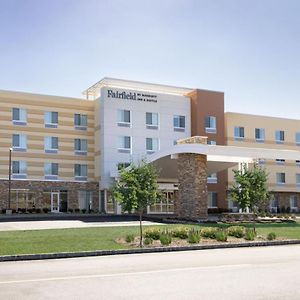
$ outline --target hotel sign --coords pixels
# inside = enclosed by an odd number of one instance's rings
[[[110,98],[120,99],[131,100],[146,102],[152,102],[157,103],[157,95],[153,94],[138,92],[130,92],[107,89],[107,97]]]

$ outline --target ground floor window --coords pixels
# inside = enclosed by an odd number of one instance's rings
[[[79,193],[78,194],[79,206],[80,211],[88,211],[88,212],[92,210],[92,192],[90,191],[85,190],[81,190],[77,192]]]
[[[298,212],[298,199],[296,195],[292,195],[291,197],[290,195],[290,208],[291,212]]]
[[[18,189],[20,190],[11,190],[11,194],[10,207],[11,209],[16,211],[23,212],[23,213],[28,211],[33,210],[36,208],[35,198],[34,197],[34,193],[28,190],[22,189]]]
[[[151,206],[149,207],[148,212],[151,213],[166,214],[170,213],[174,213],[174,205],[175,195],[176,191],[168,191],[163,193],[163,196],[161,200],[155,203]]]
[[[228,202],[228,208],[233,212],[237,212],[239,208],[238,209],[238,205],[237,201],[235,201],[231,199],[229,199]]]
[[[218,194],[215,192],[208,192],[208,208],[217,208],[218,206]]]
[[[279,196],[277,195],[275,195],[273,199],[270,202],[270,211],[274,213],[277,213],[279,206]]]
[[[106,213],[116,213],[116,202],[113,198],[112,194],[111,193],[107,191],[106,206]]]

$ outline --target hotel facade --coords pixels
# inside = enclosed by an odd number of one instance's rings
[[[195,136],[205,136],[209,151],[219,146],[230,146],[248,149],[267,149],[279,153],[276,159],[265,159],[263,156],[256,160],[269,171],[269,186],[275,195],[269,209],[276,211],[283,206],[297,212],[300,192],[300,160],[287,160],[279,156],[283,149],[298,151],[300,144],[300,121],[235,113],[224,113],[224,93],[198,89],[192,89],[108,78],[105,78],[83,92],[85,97],[81,99],[7,91],[0,91],[0,208],[4,210],[9,206],[14,210],[23,212],[37,209],[54,213],[63,212],[90,211],[117,214],[122,213],[120,206],[115,203],[110,192],[110,188],[118,177],[120,168],[129,166],[132,161],[137,162],[144,158],[150,161],[158,153],[176,147],[179,141]],[[209,172],[207,179],[207,206],[211,209],[238,209],[228,196],[228,188],[233,184],[233,175],[231,167],[217,172]],[[179,180],[162,169],[158,184],[167,197],[147,209],[149,214],[173,214],[178,196]],[[11,189],[10,204],[8,200],[9,149],[11,149]]]

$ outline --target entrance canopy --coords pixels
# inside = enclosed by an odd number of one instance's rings
[[[207,155],[207,162],[208,174],[216,173],[223,170],[233,167],[240,163],[252,163],[260,159],[270,159],[274,160],[276,159],[295,160],[300,160],[300,151],[258,148],[229,146],[213,145],[196,143],[194,144],[178,144],[166,149],[157,152],[149,156],[149,162],[154,164],[160,171],[160,178],[177,179],[178,170],[177,163],[178,154],[189,153]]]

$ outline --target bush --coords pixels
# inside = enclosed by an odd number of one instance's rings
[[[149,238],[145,238],[144,241],[144,245],[148,246],[148,245],[152,244],[153,240],[154,239]]]
[[[276,239],[276,233],[272,232],[271,232],[267,235],[267,239],[269,240],[273,240]]]
[[[36,208],[36,213],[41,213],[41,209],[40,208]]]
[[[215,235],[216,237],[217,242],[218,241],[225,242],[227,241],[227,232],[223,230],[218,231]]]
[[[231,226],[227,228],[227,232],[229,236],[233,236],[237,238],[242,238],[245,234],[245,227],[241,226]]]
[[[247,228],[245,232],[245,240],[252,241],[254,240],[256,236],[256,232],[253,230],[255,229]]]
[[[74,211],[76,212],[74,213],[79,213],[80,211],[79,207],[78,209],[77,207]]]
[[[171,234],[167,233],[163,233],[161,234],[159,239],[161,243],[163,246],[167,246],[171,244],[172,240]]]
[[[199,231],[194,229],[193,227],[189,232],[188,235],[188,243],[192,244],[196,244],[200,242],[200,233]]]
[[[134,236],[133,234],[127,234],[125,238],[125,239],[127,243],[132,243],[133,242],[135,237]]]
[[[160,238],[161,233],[159,229],[155,228],[151,229],[146,229],[144,233],[144,237],[146,238],[150,238],[154,240],[159,240]]]
[[[201,229],[200,234],[203,237],[208,238],[215,239],[216,235],[217,231],[218,233],[218,228],[216,227],[205,227]]]
[[[44,213],[48,213],[49,211],[50,210],[46,207],[45,207],[42,209]]]
[[[180,227],[173,229],[172,232],[171,231],[173,237],[183,239],[187,239],[188,237],[189,229],[185,227]]]
[[[68,211],[69,213],[73,213],[73,209],[71,208],[69,208]]]
[[[85,214],[87,210],[86,209],[82,209],[81,211],[84,215]]]

